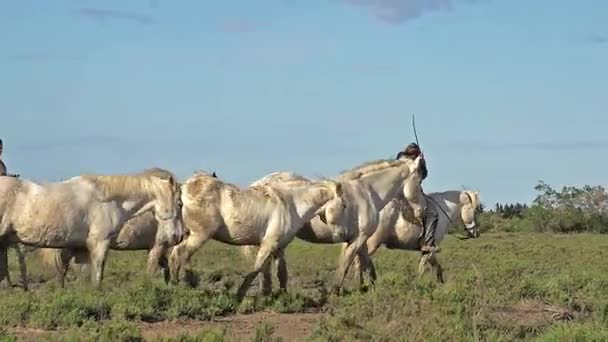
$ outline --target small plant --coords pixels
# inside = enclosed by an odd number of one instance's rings
[[[272,336],[274,333],[274,328],[273,326],[265,322],[260,324],[256,327],[255,337],[254,335],[253,340],[255,342],[281,342],[282,340],[281,338]]]
[[[226,335],[226,330],[207,330],[193,335],[183,333],[174,338],[162,338],[157,341],[159,342],[221,342],[228,341]]]

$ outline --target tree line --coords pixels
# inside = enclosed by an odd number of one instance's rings
[[[577,232],[587,232],[608,233],[608,193],[604,187],[586,185],[581,187],[565,186],[559,191],[542,181],[535,186],[537,196],[530,205],[519,203],[496,203],[494,207],[490,209],[482,206],[480,215],[481,229],[485,231],[526,231],[572,233]]]

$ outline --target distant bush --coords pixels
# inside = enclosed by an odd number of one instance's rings
[[[587,185],[581,188],[573,187],[563,187],[561,191],[557,191],[547,184],[541,181],[534,189],[539,193],[530,207],[525,204],[497,204],[493,210],[485,211],[481,214],[480,220],[483,231],[520,232],[545,232],[568,233],[587,232],[608,233],[608,192],[601,186],[591,186]]]

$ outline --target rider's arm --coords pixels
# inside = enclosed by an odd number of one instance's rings
[[[421,172],[422,170],[422,180],[423,180],[428,176],[428,172],[426,164],[426,162],[423,155],[422,156],[420,166]]]

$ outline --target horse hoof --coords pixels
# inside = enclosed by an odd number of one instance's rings
[[[243,301],[245,297],[245,294],[236,293],[235,298],[237,305],[241,304]]]

